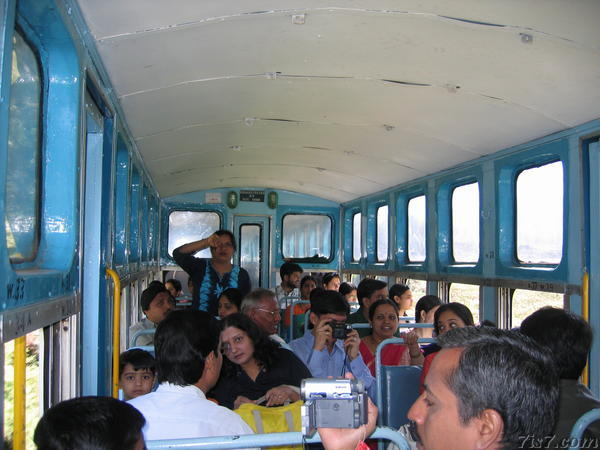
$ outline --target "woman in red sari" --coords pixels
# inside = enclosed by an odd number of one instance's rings
[[[394,301],[387,299],[383,299],[375,302],[369,307],[369,319],[371,324],[372,330],[371,334],[364,337],[361,341],[359,349],[365,363],[370,370],[373,376],[376,376],[375,371],[375,359],[376,349],[379,343],[386,339],[393,337],[398,327],[399,318],[398,315],[399,310],[397,305]],[[382,365],[422,365],[423,361],[423,356],[417,342],[418,336],[413,331],[402,334],[405,344],[392,344],[385,347],[382,356]]]

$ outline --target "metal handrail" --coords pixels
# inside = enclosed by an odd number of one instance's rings
[[[13,438],[13,450],[25,450],[26,402],[26,336],[21,336],[15,339],[14,348],[14,415]]]
[[[311,438],[303,436],[301,432],[285,432],[283,433],[254,434],[214,437],[181,439],[167,440],[154,440],[146,441],[147,450],[185,449],[189,450],[204,449],[233,449],[244,448],[277,446],[284,445],[288,446],[306,443],[321,443],[320,437],[317,432]],[[410,450],[410,447],[405,437],[396,430],[388,427],[377,427],[374,432],[370,437],[372,439],[385,439],[390,441],[396,445],[400,450]]]
[[[114,289],[113,296],[114,300],[113,305],[113,347],[112,370],[112,396],[118,399],[119,371],[120,341],[120,319],[121,297],[121,288],[119,275],[114,270],[107,268],[105,273],[113,279]]]
[[[381,355],[384,347],[390,344],[400,344],[404,345],[404,341],[403,338],[397,338],[395,337],[393,338],[386,339],[379,343],[376,349],[375,359],[376,389],[376,397],[377,405],[381,407],[383,398],[383,381],[381,375],[380,377],[382,364],[381,361]],[[420,342],[434,343],[438,340],[434,338],[419,338],[417,342],[422,343]],[[380,414],[378,418],[378,422],[381,426],[382,415]]]
[[[138,331],[133,334],[133,335],[130,339],[130,347],[137,347],[136,343],[137,339],[141,336],[150,334],[154,334],[156,330],[155,328],[150,328],[148,329],[138,330]]]
[[[580,448],[583,443],[582,440],[583,433],[590,424],[595,421],[600,420],[600,408],[596,408],[589,411],[584,414],[577,420],[572,429],[570,437],[570,446],[569,450],[576,450]],[[592,448],[590,447],[584,446],[584,448]]]

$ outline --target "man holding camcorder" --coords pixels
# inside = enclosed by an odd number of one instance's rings
[[[309,317],[311,330],[302,337],[291,342],[290,346],[294,352],[305,364],[315,378],[343,377],[345,373],[350,372],[358,379],[362,380],[371,398],[375,398],[375,381],[365,364],[359,352],[360,336],[346,321],[349,311],[349,307],[343,296],[336,291],[324,291],[311,301],[311,312]]]

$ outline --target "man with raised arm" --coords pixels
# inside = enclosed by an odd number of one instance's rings
[[[375,380],[366,366],[359,351],[360,339],[356,330],[349,330],[344,338],[337,339],[333,332],[336,327],[344,328],[349,311],[349,305],[342,295],[336,291],[321,291],[311,303],[311,311],[309,318],[312,329],[301,337],[290,342],[290,346],[294,352],[305,364],[315,378],[341,377],[348,372],[353,374],[355,378],[362,380],[371,398],[375,399]]]
[[[236,247],[234,234],[227,230],[219,230],[207,238],[183,245],[173,250],[173,257],[177,264],[190,275],[193,285],[193,296],[191,308],[206,311],[213,317],[217,316],[218,310],[218,298],[223,291],[229,288],[238,288],[244,296],[249,293],[251,288],[249,276],[245,269],[233,264],[232,260]],[[210,247],[212,258],[208,259],[194,257],[195,253]]]

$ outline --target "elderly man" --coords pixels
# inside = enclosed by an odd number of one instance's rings
[[[241,312],[251,318],[259,327],[266,334],[273,340],[278,343],[284,348],[289,349],[288,345],[285,342],[277,333],[279,324],[281,320],[280,310],[274,293],[269,290],[260,288],[254,290],[244,298],[241,307]]]
[[[559,391],[559,381],[550,354],[532,340],[518,332],[485,327],[467,327],[450,331],[438,338],[442,349],[436,357],[426,378],[426,390],[415,402],[409,412],[413,434],[420,450],[487,450],[537,448],[568,448],[568,444],[554,440],[553,428],[557,414]],[[366,429],[318,429],[327,450],[353,450],[361,438],[370,433],[373,426],[371,416]],[[376,414],[376,410],[369,404],[369,414]]]

